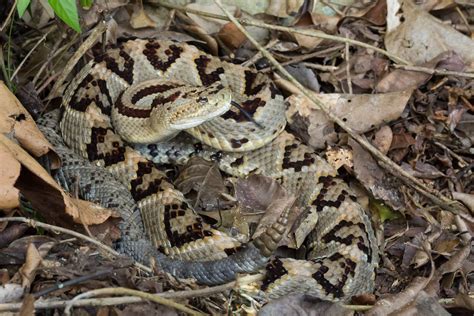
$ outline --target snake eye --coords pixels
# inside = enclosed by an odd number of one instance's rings
[[[197,102],[201,104],[202,105],[206,105],[204,104],[208,103],[208,98],[206,97],[199,97],[197,100]]]

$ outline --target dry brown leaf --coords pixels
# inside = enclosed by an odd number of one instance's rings
[[[453,198],[460,201],[465,205],[468,207],[471,212],[474,212],[474,194],[470,194],[459,192],[452,192]]]
[[[35,296],[32,294],[27,294],[23,299],[21,307],[19,312],[19,316],[31,316],[35,315],[35,310],[34,306],[35,300]]]
[[[225,45],[233,50],[237,49],[239,47],[246,41],[246,36],[232,23],[230,22],[226,24],[219,30],[218,36],[219,38]]]
[[[304,0],[270,0],[268,6],[265,11],[266,14],[282,18],[285,18],[296,15],[304,3]],[[251,14],[264,13],[260,11],[259,13],[257,9],[252,12],[245,10]],[[252,1],[248,1],[248,3],[252,3]],[[257,2],[253,2],[253,4],[257,4]],[[255,5],[256,9],[259,5]],[[241,8],[244,10],[246,8]]]
[[[143,9],[143,5],[141,1],[138,2],[140,3],[136,3],[133,7],[133,12],[130,19],[130,24],[134,29],[149,28],[156,28],[157,24],[148,16],[147,12]]]
[[[462,307],[472,311],[474,311],[474,298],[464,293],[458,293],[454,299],[454,304],[458,307]]]
[[[74,204],[80,209],[78,222],[86,225],[90,225],[101,224],[103,223],[112,216],[119,217],[115,212],[109,209],[102,207],[101,206],[91,202],[79,199],[73,199]]]
[[[39,252],[33,243],[29,243],[26,254],[26,258],[25,262],[22,267],[18,271],[22,279],[21,283],[24,288],[29,288],[33,281],[35,277],[36,271],[41,263],[42,258]]]
[[[40,212],[44,217],[59,225],[69,227],[73,225],[71,218],[75,223],[80,223],[80,214],[77,207],[74,202],[51,177],[35,159],[34,159],[19,146],[4,135],[0,133],[0,148],[8,152],[15,157],[22,167],[20,174],[15,183],[15,188],[19,189],[22,194],[33,204],[34,208]]]
[[[385,37],[385,47],[389,52],[410,62],[417,65],[427,62],[442,53],[451,50],[460,55],[470,68],[474,68],[474,41],[467,36],[457,31],[449,25],[437,19],[428,13],[420,9],[410,0],[388,0],[387,3],[388,12],[387,17],[387,33]]]
[[[432,74],[418,71],[412,71],[401,69],[397,69],[385,75],[377,84],[375,90],[381,93],[385,93],[417,88],[427,82],[432,76]],[[426,68],[434,69],[438,68],[456,71],[462,71],[465,66],[459,59],[459,56],[450,51],[448,52],[444,52],[423,64],[419,65]]]
[[[281,213],[292,206],[295,200],[294,195],[289,195],[281,185],[273,179],[262,175],[251,175],[245,179],[238,179],[235,188],[236,199],[240,202],[242,209],[246,209],[255,212],[264,210],[266,212],[260,220],[259,225],[252,237],[253,239],[257,237],[262,233],[278,219]],[[292,227],[291,226],[299,212],[292,212],[290,216],[288,227]],[[283,238],[279,245],[285,245],[291,242],[287,239]]]
[[[383,154],[387,154],[389,150],[392,143],[393,137],[393,133],[389,125],[383,125],[375,134],[375,136],[373,141],[373,145],[379,149]]]
[[[216,164],[197,157],[192,157],[181,171],[179,176],[175,181],[175,187],[186,195],[192,191],[196,192],[195,201],[194,205],[206,210],[210,210],[225,206],[229,203],[227,200],[223,198],[223,194],[227,193],[227,188]]]
[[[21,167],[20,163],[19,163],[8,149],[4,148],[0,142],[0,161],[2,162],[0,166],[0,210],[5,210],[14,208],[19,206],[19,190],[14,187],[16,181],[19,176]]]
[[[2,100],[2,105],[0,108],[0,132],[5,134],[10,133],[19,141],[22,146],[37,157],[44,155],[52,149],[52,146],[46,139],[36,126],[34,121],[15,96],[10,91],[1,80],[0,82],[0,100]],[[59,165],[59,159],[57,158],[51,157],[56,165]]]
[[[358,143],[351,139],[350,138],[349,143],[353,150],[354,170],[356,177],[363,186],[373,194],[374,197],[382,200],[395,210],[398,210],[405,206],[403,198],[400,192],[399,184],[397,179],[391,176],[387,175],[385,171],[379,166],[369,153],[362,148]]]
[[[375,94],[371,95],[367,94],[355,95],[333,94],[315,94],[315,96],[328,106],[331,111],[343,120],[346,124],[357,132],[362,133],[395,119],[399,118],[405,107],[407,102],[411,95],[411,91],[407,91],[382,94]],[[337,134],[334,128],[334,123],[329,120],[323,112],[307,99],[297,95],[293,95],[288,98],[290,106],[286,114],[290,126],[313,147],[319,149],[324,148],[327,144],[334,144],[337,140]]]

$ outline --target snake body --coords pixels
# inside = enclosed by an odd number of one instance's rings
[[[238,273],[256,272],[267,263],[262,289],[272,298],[293,292],[307,293],[326,299],[345,300],[354,295],[373,291],[374,272],[378,259],[375,237],[369,220],[346,184],[337,177],[337,172],[325,161],[285,130],[284,99],[268,77],[249,68],[222,61],[187,44],[165,41],[135,39],[123,41],[92,60],[76,75],[67,88],[63,98],[60,132],[62,139],[73,152],[66,159],[87,159],[95,164],[93,174],[97,173],[96,168],[106,170],[126,187],[138,207],[144,230],[151,245],[136,231],[125,239],[124,251],[143,261],[145,255],[154,256],[159,266],[178,277],[191,277],[204,284],[216,284],[233,280]],[[306,260],[278,259],[268,260],[286,230],[287,216],[286,212],[260,236],[250,243],[244,245],[206,224],[187,203],[182,193],[175,189],[158,166],[164,162],[183,162],[193,154],[216,160],[223,171],[236,176],[258,173],[272,177],[283,184],[286,189],[298,196],[297,204],[319,218],[316,226],[307,238],[306,245],[309,251]],[[195,138],[182,143],[172,140],[159,145],[154,142],[168,140],[182,129]],[[124,221],[138,210],[117,202],[116,207],[126,208]],[[50,128],[46,133],[55,145],[63,146]],[[84,176],[86,171],[77,170],[78,163],[62,166]],[[239,109],[231,106],[230,98],[239,104],[252,119],[247,118]],[[99,178],[95,175],[88,184],[89,188],[99,186]],[[133,226],[132,231],[142,229],[141,224]]]

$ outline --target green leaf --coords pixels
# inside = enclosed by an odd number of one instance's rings
[[[20,18],[22,17],[25,11],[29,5],[31,1],[32,0],[18,0],[17,4],[17,8],[18,14]]]
[[[384,221],[395,219],[400,217],[400,213],[397,212],[393,210],[388,206],[386,205],[381,201],[370,199],[369,206],[371,210],[376,211],[379,215],[382,223],[386,222]]]
[[[48,0],[48,2],[51,6],[57,16],[69,26],[79,33],[82,31],[79,24],[79,20],[77,8],[75,0]]]
[[[80,4],[82,8],[86,9],[90,9],[92,5],[93,1],[94,0],[80,0]]]

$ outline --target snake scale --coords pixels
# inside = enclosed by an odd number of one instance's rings
[[[347,300],[356,295],[373,291],[375,270],[378,260],[376,241],[370,221],[351,191],[327,162],[285,129],[285,101],[268,76],[249,68],[223,61],[190,45],[168,40],[128,39],[108,48],[105,53],[97,54],[74,78],[66,88],[61,109],[59,131],[53,115],[46,116],[40,123],[45,134],[57,148],[64,161],[62,169],[66,184],[78,178],[83,197],[119,210],[123,220],[121,224],[123,235],[118,246],[120,250],[141,261],[153,258],[157,266],[179,278],[193,278],[203,284],[218,284],[234,280],[238,273],[266,273],[260,287],[272,298],[291,293],[304,293],[331,300]],[[318,218],[317,224],[306,239],[307,259],[270,258],[286,230],[288,213],[284,212],[264,233],[249,243],[243,244],[206,224],[189,205],[181,192],[175,189],[160,166],[164,163],[183,163],[194,154],[216,161],[221,170],[240,178],[254,172],[272,177],[298,197],[296,203]],[[122,185],[112,184],[118,180]]]

